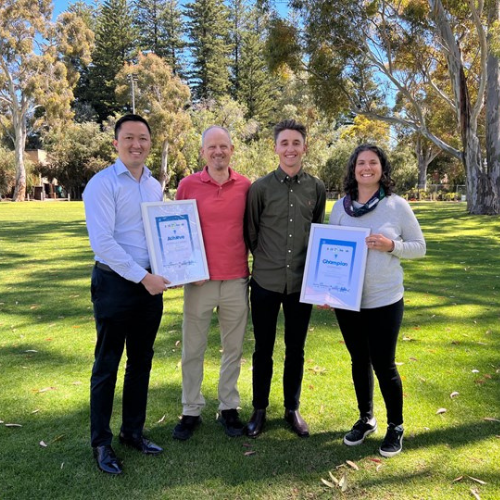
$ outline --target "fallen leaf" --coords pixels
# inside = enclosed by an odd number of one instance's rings
[[[383,466],[383,464],[378,464],[380,465],[377,465],[376,469],[377,473]]]
[[[464,476],[460,476],[456,478],[451,482],[453,483],[457,482],[462,481]]]
[[[473,368],[472,373],[479,373],[479,370],[475,369],[474,370]]]
[[[458,396],[459,394],[459,392],[455,391],[450,394],[450,398],[452,398],[452,399]]]
[[[414,339],[410,337],[406,336],[403,336],[402,340],[405,341],[414,341]]]
[[[486,485],[487,483],[484,481],[477,478],[472,477],[470,476],[466,476],[470,479],[482,485]]]
[[[359,468],[356,463],[353,462],[349,460],[346,460],[346,462],[349,466],[355,470],[359,470]]]
[[[13,427],[18,428],[23,426],[21,424],[13,423],[7,423],[6,422],[5,427]]]
[[[42,393],[53,390],[57,390],[56,389],[55,387],[47,387],[42,389],[41,388],[38,392],[38,393]]]
[[[487,417],[483,418],[483,420],[493,422],[500,422],[500,420],[495,418],[490,417]]]
[[[336,485],[322,478],[321,479],[322,483],[330,488],[335,488]]]
[[[165,413],[157,422],[157,423],[161,423],[165,420],[166,416]]]
[[[244,451],[244,456],[250,456],[256,454],[256,451],[252,450],[250,450],[245,452]]]
[[[448,410],[445,408],[439,408],[436,412],[436,414],[442,414],[446,412]]]
[[[489,374],[484,374],[483,376],[488,379],[492,379],[492,376]]]
[[[26,350],[23,352],[28,353],[39,353],[37,352],[39,351],[35,350],[29,349],[31,350]]]
[[[53,443],[61,440],[66,436],[63,434],[58,436],[53,439],[52,439],[51,443]]]
[[[404,365],[404,363],[402,362],[396,362],[395,365],[400,366]]]
[[[60,468],[61,469],[63,469],[64,463],[65,462],[62,462]]]
[[[335,484],[338,484],[338,482],[337,478],[333,475],[331,471],[329,471],[329,475],[332,480]]]
[[[412,357],[408,358],[413,361],[418,361],[417,358]]]
[[[31,411],[31,414],[35,414],[39,412],[41,410],[37,409],[34,409],[36,410]]]
[[[39,444],[41,447],[45,447],[43,448],[47,447],[47,445],[42,439],[42,442],[41,440]]]
[[[369,458],[370,461],[377,463],[382,463],[382,460],[377,458]]]
[[[339,481],[339,487],[340,487],[342,492],[345,492],[347,489],[347,479],[345,473]]]
[[[80,381],[75,381],[71,384],[74,385],[82,385],[82,382]]]
[[[472,495],[473,495],[476,500],[481,500],[477,490],[476,488],[471,488],[470,491]]]
[[[179,340],[178,339],[175,343],[175,346],[178,347],[180,345],[181,341]]]

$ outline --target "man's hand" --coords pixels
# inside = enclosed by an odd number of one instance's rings
[[[155,275],[148,272],[141,282],[146,289],[151,295],[155,295],[163,293],[170,281],[163,277],[159,275]]]

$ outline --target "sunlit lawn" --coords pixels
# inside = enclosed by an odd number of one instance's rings
[[[182,290],[169,290],[165,295],[165,316],[157,339],[146,427],[152,439],[166,448],[160,457],[146,457],[116,444],[115,449],[124,461],[125,475],[115,478],[99,473],[91,456],[88,425],[88,390],[95,335],[89,292],[92,257],[87,238],[81,202],[33,202],[20,204],[1,202],[0,209],[0,499],[196,499],[314,499],[318,498],[421,499],[500,498],[500,299],[500,218],[468,216],[462,203],[422,203],[413,205],[427,238],[428,254],[424,260],[406,262],[406,311],[398,354],[405,395],[405,429],[404,453],[391,459],[382,459],[376,451],[383,435],[385,413],[377,390],[376,407],[380,430],[359,447],[349,448],[342,444],[342,437],[357,417],[349,360],[332,312],[314,310],[308,339],[301,409],[313,432],[309,439],[299,439],[284,426],[281,382],[283,343],[280,335],[275,357],[275,373],[266,432],[256,440],[227,438],[215,420],[220,347],[215,319],[206,359],[204,394],[207,400],[203,424],[189,442],[175,442],[170,436],[181,410],[181,354]],[[251,378],[252,330],[248,327],[240,385],[243,419],[251,414]],[[113,429],[119,429],[121,397],[117,390]],[[331,476],[343,484],[343,492]]]

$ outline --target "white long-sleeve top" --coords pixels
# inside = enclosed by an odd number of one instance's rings
[[[381,234],[394,241],[394,250],[390,252],[382,252],[377,250],[369,249],[367,258],[365,276],[362,295],[361,308],[371,309],[388,305],[395,303],[403,297],[404,290],[403,283],[403,270],[399,259],[410,259],[423,257],[426,252],[426,244],[419,224],[407,201],[397,195],[393,194],[382,199],[374,210],[359,217],[352,217],[347,214],[343,206],[343,198],[336,202],[330,215],[329,223],[335,225],[367,228],[371,228],[371,234]]]

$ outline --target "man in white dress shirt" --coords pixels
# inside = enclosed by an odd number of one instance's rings
[[[123,392],[122,424],[119,438],[122,443],[150,455],[161,453],[163,449],[145,438],[143,432],[146,413],[148,387],[153,354],[153,346],[160,323],[163,309],[162,294],[169,281],[162,277],[151,273],[141,211],[141,202],[162,201],[163,195],[159,182],[152,177],[151,172],[144,163],[151,149],[151,132],[147,121],[140,116],[129,114],[116,122],[114,145],[119,155],[116,163],[97,173],[86,186],[83,196],[90,243],[95,255],[95,265],[92,272],[91,291],[97,334],[94,362],[91,379],[90,411],[91,415],[91,444],[99,469],[110,474],[120,474],[123,468],[111,445],[113,435],[110,425],[118,367],[125,345],[127,353]]]

